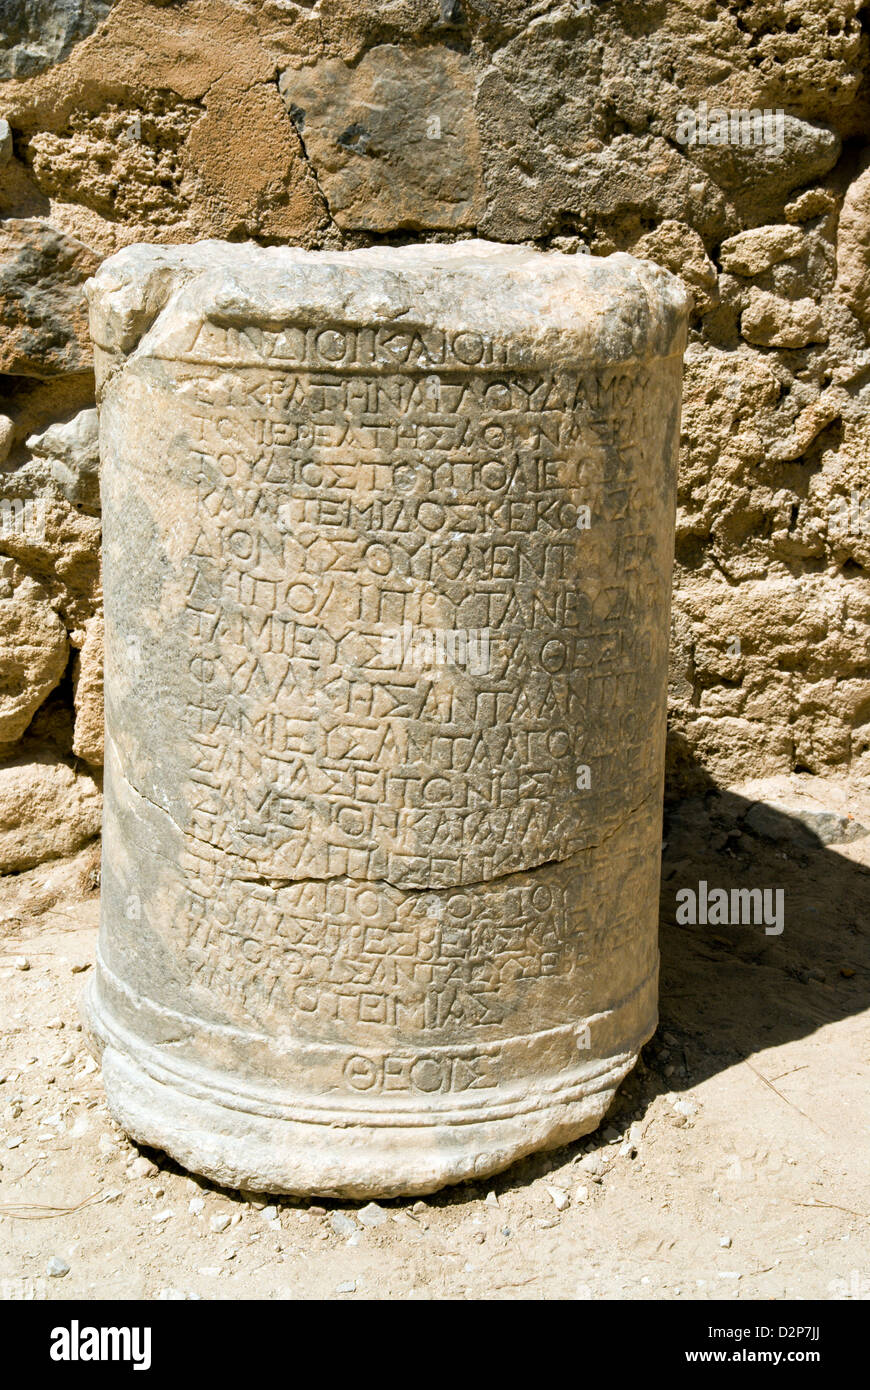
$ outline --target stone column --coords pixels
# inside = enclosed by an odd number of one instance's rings
[[[564,1143],[594,1128],[656,1024],[657,922],[668,625],[685,299],[678,281],[646,262],[541,253],[476,241],[332,253],[210,243],[187,247],[132,246],[106,261],[89,287],[99,377],[106,592],[106,791],[102,926],[97,974],[85,1003],[113,1114],[131,1135],[224,1185],[355,1197],[422,1192],[498,1170],[527,1152]]]

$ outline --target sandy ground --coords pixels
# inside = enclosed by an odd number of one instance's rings
[[[0,1296],[6,1298],[793,1299],[870,1298],[870,1186],[868,1014],[870,967],[870,794],[804,777],[709,793],[670,809],[663,856],[661,1026],[599,1132],[574,1146],[528,1160],[485,1184],[459,1186],[427,1199],[371,1204],[249,1199],[186,1175],[166,1156],[132,1146],[108,1117],[98,1070],[85,1049],[76,1006],[93,957],[98,916],[99,864],[96,846],[69,860],[0,881]],[[776,937],[758,926],[677,926],[676,892],[701,880],[712,886],[783,888],[785,930]]]

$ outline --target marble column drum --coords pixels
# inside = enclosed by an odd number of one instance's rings
[[[185,247],[131,246],[106,261],[88,287],[99,384],[106,626],[106,786],[100,959],[84,1004],[113,1115],[129,1134],[219,1183],[251,1189],[354,1197],[419,1193],[500,1170],[525,1153],[563,1144],[596,1127],[656,1023],[658,896],[668,634],[686,294],[674,276],[621,253],[600,259],[471,241],[340,253],[207,242]]]

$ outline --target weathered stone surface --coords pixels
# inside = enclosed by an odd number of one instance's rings
[[[73,109],[60,131],[36,131],[27,142],[25,154],[38,187],[57,201],[80,204],[113,221],[132,222],[155,233],[171,231],[186,215],[192,190],[181,152],[203,110],[198,103],[172,99],[165,94],[142,104],[106,103],[98,111]]]
[[[99,488],[99,449],[98,418],[96,408],[78,412],[71,420],[53,424],[44,432],[30,436],[26,441],[33,461],[45,462],[47,475],[54,481],[65,499],[74,506],[98,515],[100,509]],[[37,470],[34,466],[30,471],[36,475]]]
[[[21,77],[36,73],[66,57],[75,43],[88,35],[110,11],[113,0],[4,0],[0,14],[0,78]]]
[[[9,219],[0,225],[0,372],[47,378],[62,372],[86,371],[90,365],[86,308],[82,294],[82,284],[98,265],[98,259],[84,244],[38,221]]]
[[[805,347],[810,343],[824,341],[827,336],[823,315],[818,304],[811,299],[785,300],[774,294],[753,288],[748,305],[741,318],[741,332],[748,342],[767,347],[776,346],[794,349]]]
[[[59,682],[65,671],[69,653],[67,634],[57,614],[43,599],[21,595],[0,599],[0,743],[10,743],[21,737],[38,707]]]
[[[725,241],[720,248],[720,262],[723,269],[732,273],[749,277],[759,275],[775,264],[800,254],[805,244],[804,236],[798,227],[783,225],[756,228],[743,232]]]
[[[693,737],[700,743],[703,765],[721,778],[736,754],[742,766],[773,766],[780,772],[790,771],[794,761],[810,768],[849,756],[850,728],[870,696],[866,673],[866,654],[870,640],[870,595],[865,591],[851,594],[844,578],[835,589],[815,575],[798,582],[782,578],[730,585],[722,581],[707,586],[701,595],[685,585],[675,592],[675,611],[686,624],[682,640],[693,652],[691,702],[694,708]],[[687,693],[674,690],[677,718]],[[779,675],[774,683],[768,674],[772,656],[776,661]],[[706,634],[713,630],[727,635],[713,642]]]
[[[100,564],[100,521],[61,496],[59,486],[52,480],[45,482],[45,461],[38,459],[0,477],[0,511],[4,520],[0,530],[0,557],[7,556],[13,568],[9,578],[16,588],[21,582],[35,583],[57,613],[70,634],[72,645],[79,647],[84,639],[85,625],[99,608],[101,601]]]
[[[678,596],[695,614],[673,646],[674,688],[693,691],[695,646],[726,649],[730,633],[715,627],[730,611],[715,600],[723,569],[736,586],[818,572],[851,668],[867,656],[839,595],[845,577],[851,605],[862,612],[870,583],[866,464],[870,449],[864,192],[870,110],[870,45],[856,0],[758,2],[690,0],[658,5],[486,0],[443,6],[434,0],[323,0],[313,7],[274,0],[120,0],[92,32],[44,70],[2,85],[0,138],[0,221],[37,221],[105,256],[134,241],[174,243],[217,237],[335,248],[402,240],[411,202],[425,227],[430,209],[441,216],[435,140],[418,141],[421,169],[413,168],[394,126],[386,129],[391,159],[404,159],[400,187],[387,199],[373,186],[370,230],[347,228],[329,210],[333,188],[277,91],[280,74],[348,73],[347,91],[372,88],[385,49],[399,51],[408,94],[417,91],[421,113],[443,60],[444,92],[462,109],[471,100],[476,131],[463,150],[449,142],[445,176],[454,193],[462,170],[483,183],[477,232],[514,244],[532,239],[558,250],[626,251],[678,270],[694,296],[692,362],[685,391],[677,560]],[[26,440],[93,404],[90,374],[56,375],[68,315],[61,305],[59,335],[40,331],[27,371],[37,357],[47,377],[4,377],[0,453],[8,446],[4,498],[51,497],[42,545],[3,540],[1,547],[42,584],[78,647],[99,599],[95,516],[61,494],[46,457],[28,456]],[[764,656],[752,679],[752,748],[715,724],[739,676],[722,668],[709,726],[692,694],[671,704],[674,733],[684,751],[670,766],[674,793],[690,763],[729,781],[768,775],[792,755],[783,733],[792,717],[816,725],[814,772],[867,775],[870,705],[838,700],[836,716],[817,699],[812,651],[790,652],[787,714],[778,648],[761,642]],[[690,148],[676,140],[679,112],[704,102],[709,110],[785,112],[782,147]],[[826,336],[803,343],[791,324],[777,342],[784,304],[817,302]],[[753,287],[778,299],[755,341],[754,309],[740,331]],[[831,527],[827,508],[855,492],[857,526]],[[784,634],[787,586],[776,584],[766,598],[783,606],[770,630]],[[7,24],[18,27],[50,12],[17,4]],[[324,146],[351,169],[378,161]],[[771,260],[790,240],[796,226],[805,239],[795,255]],[[444,239],[467,233],[433,225],[428,235]],[[362,194],[352,216],[367,217]]]
[[[739,190],[747,186],[768,199],[783,197],[791,191],[821,177],[836,164],[841,148],[841,140],[836,131],[821,123],[806,121],[787,113],[782,116],[782,140],[757,144],[729,143],[697,145],[689,150],[690,158],[699,165],[724,189]]]
[[[97,615],[86,624],[84,641],[74,663],[73,678],[75,719],[74,724],[73,753],[93,766],[101,766],[103,761],[103,615]]]
[[[47,860],[75,852],[99,832],[102,800],[98,786],[90,776],[74,769],[50,752],[22,755],[0,764],[0,873],[19,872]]]
[[[849,186],[839,218],[837,245],[838,287],[870,334],[870,166]]]
[[[100,973],[87,1004],[113,1113],[130,1132],[219,1181],[252,1188],[363,1195],[433,1190],[594,1128],[656,1020],[656,923],[669,588],[685,292],[665,271],[623,255],[600,261],[468,242],[340,254],[219,245],[129,248],[103,265],[90,290],[101,400],[106,597],[106,816]]]
[[[0,415],[0,463],[5,462],[14,443],[15,431],[15,426],[13,420],[5,415]]]
[[[680,277],[691,292],[695,307],[702,312],[707,312],[715,305],[717,297],[717,269],[706,252],[702,238],[690,227],[683,223],[667,218],[657,228],[640,239],[632,248],[632,255],[655,261]]]
[[[835,194],[830,190],[823,188],[811,188],[799,194],[791,201],[784,205],[783,214],[789,223],[800,224],[822,216],[826,216],[837,209],[838,201]]]
[[[483,211],[479,142],[474,116],[474,71],[469,59],[446,48],[421,50],[412,65],[401,47],[390,43],[373,48],[353,67],[337,59],[283,71],[279,84],[287,109],[312,163],[331,214],[341,228],[381,231],[392,227],[461,229],[476,226]]]

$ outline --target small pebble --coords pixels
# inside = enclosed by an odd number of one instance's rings
[[[128,1166],[126,1170],[127,1176],[130,1180],[148,1177],[155,1176],[159,1171],[156,1165],[150,1160],[145,1157],[140,1155],[133,1160]]]
[[[160,1224],[172,1218],[174,1213],[170,1210],[162,1210],[164,1211],[154,1213],[152,1216],[152,1222]]]
[[[697,1115],[698,1111],[698,1106],[691,1098],[678,1098],[671,1102],[673,1109],[679,1114],[685,1117],[691,1117]]]
[[[190,1213],[199,1216],[202,1212],[205,1205],[205,1200],[201,1197],[194,1197],[189,1202],[188,1209]]]
[[[719,1243],[720,1247],[725,1248],[730,1248],[732,1244],[732,1238],[729,1236],[724,1236],[720,1238]]]
[[[70,1265],[66,1260],[58,1256],[52,1256],[48,1261],[46,1267],[46,1272],[49,1277],[63,1277],[70,1272]]]
[[[583,1204],[589,1200],[589,1188],[581,1185],[576,1188],[575,1195],[575,1199],[578,1203]]]
[[[331,1227],[335,1234],[343,1237],[348,1236],[353,1236],[357,1231],[357,1227],[355,1222],[349,1215],[342,1211],[333,1211],[330,1215],[329,1219]]]
[[[567,1193],[562,1189],[552,1186],[547,1186],[547,1192],[556,1207],[558,1211],[563,1211],[570,1205],[570,1199]]]
[[[487,1193],[485,1200],[485,1204],[490,1207],[497,1208],[499,1207],[498,1197],[495,1191],[491,1191]]]
[[[13,958],[12,964],[17,971],[27,971],[31,969],[30,961],[24,956],[18,956]]]
[[[214,1214],[210,1219],[209,1224],[211,1231],[219,1234],[227,1230],[231,1223],[231,1216],[225,1212]]]
[[[387,1214],[384,1210],[374,1202],[370,1202],[358,1211],[357,1218],[361,1225],[368,1227],[377,1227],[384,1223],[387,1219]]]
[[[357,1285],[356,1280],[352,1280],[341,1283],[336,1286],[336,1293],[352,1293],[356,1291]]]
[[[596,1153],[592,1153],[583,1157],[577,1166],[581,1169],[584,1175],[590,1178],[594,1181],[600,1181],[606,1172],[606,1165],[601,1157]]]

